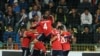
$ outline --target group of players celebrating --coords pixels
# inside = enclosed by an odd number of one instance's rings
[[[21,42],[22,46],[22,56],[46,56],[46,47],[47,43],[49,43],[51,48],[51,53],[52,55],[50,56],[68,56],[68,55],[70,48],[71,34],[70,32],[64,30],[64,27],[62,25],[57,27],[56,28],[57,23],[53,23],[53,17],[50,15],[44,15],[41,20],[42,21],[37,22],[36,20],[36,23],[34,19],[33,21],[34,21],[31,26],[30,29],[28,29],[24,32],[23,37],[22,44]],[[31,42],[33,42],[34,46],[33,47],[33,52],[32,50],[30,54],[30,50],[29,47]],[[47,11],[44,13],[49,13],[49,11]],[[37,16],[36,14],[35,16]]]

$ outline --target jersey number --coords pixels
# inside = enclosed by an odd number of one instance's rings
[[[43,28],[43,29],[47,30],[47,28],[48,28],[46,23],[44,23]]]
[[[66,43],[67,42],[67,38],[61,37],[61,43]]]

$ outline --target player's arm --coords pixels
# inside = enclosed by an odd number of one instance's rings
[[[53,36],[50,41],[51,42],[52,42],[57,39],[57,36]]]
[[[27,31],[24,31],[23,36],[23,37],[27,37]]]
[[[39,41],[36,39],[37,38],[33,39],[33,43],[37,43]]]
[[[57,36],[53,36],[50,40],[50,45],[52,45],[52,42],[56,40],[57,38]]]
[[[36,35],[35,37],[33,33],[31,34],[30,35],[31,39],[33,43],[34,43],[38,42],[37,37],[36,39]]]

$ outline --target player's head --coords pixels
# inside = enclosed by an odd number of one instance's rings
[[[43,16],[43,19],[48,19],[48,16]]]
[[[44,16],[49,16],[51,14],[50,10],[46,10],[44,13]]]
[[[57,28],[61,34],[64,30],[64,26],[58,26],[58,28]]]
[[[30,29],[34,29],[33,30],[37,28],[37,26],[33,26],[35,27],[30,27]]]
[[[26,29],[26,27],[22,26],[21,28],[20,26],[20,31],[25,31]]]
[[[64,28],[64,26],[62,25],[60,26],[58,26],[59,31],[60,30],[63,30]]]
[[[90,31],[89,26],[84,26],[84,32],[88,32],[87,33]]]
[[[33,5],[32,7],[33,11],[35,11],[39,10],[39,7],[37,5]]]
[[[33,26],[35,27],[30,27],[30,31],[35,32],[37,31],[37,26]]]
[[[12,42],[13,41],[12,36],[8,36],[8,42]]]
[[[89,14],[89,10],[90,9],[86,8],[84,10],[85,15],[88,15]]]
[[[33,23],[34,21],[38,21],[39,17],[37,14],[32,15],[33,19],[32,18]]]
[[[59,13],[64,13],[64,11],[63,7],[58,7],[56,12]]]

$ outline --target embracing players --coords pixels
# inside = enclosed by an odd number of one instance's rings
[[[68,56],[68,54],[70,50],[71,49],[70,44],[72,38],[71,37],[71,33],[67,31],[64,31],[64,27],[63,26],[59,26],[58,28],[60,31],[61,42],[62,48],[63,56]]]

